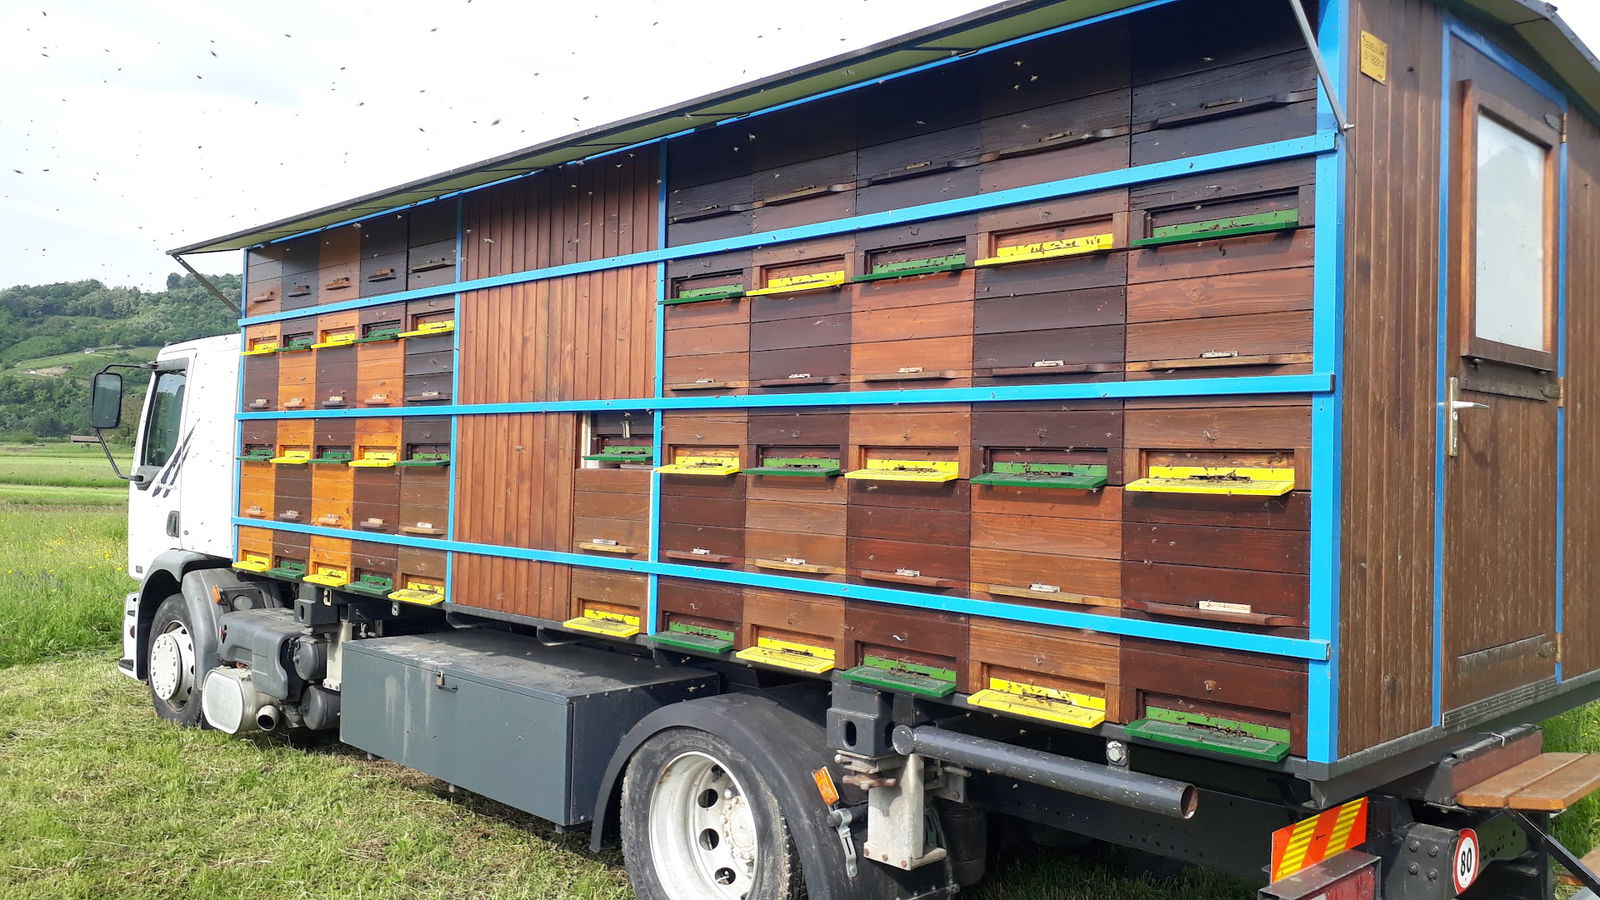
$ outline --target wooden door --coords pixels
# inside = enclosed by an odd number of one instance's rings
[[[1452,49],[1451,145],[1449,290],[1442,345],[1446,378],[1440,411],[1444,419],[1442,706],[1446,721],[1501,695],[1553,679],[1556,665],[1557,407],[1559,170],[1563,109],[1478,50],[1456,40]]]

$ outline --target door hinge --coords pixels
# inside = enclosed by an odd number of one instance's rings
[[[1568,113],[1562,112],[1560,119],[1560,142],[1565,145],[1568,141],[1568,126],[1569,120]]]
[[[1563,377],[1556,377],[1554,380],[1540,387],[1540,392],[1546,399],[1555,400],[1558,408],[1564,408],[1565,392],[1565,382]]]

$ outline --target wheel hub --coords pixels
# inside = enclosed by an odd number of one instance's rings
[[[150,683],[156,695],[175,706],[182,706],[192,694],[195,681],[195,657],[192,639],[186,628],[179,623],[172,623],[171,627],[156,637],[151,645],[150,664]]]
[[[688,752],[670,762],[662,772],[650,802],[649,821],[651,851],[661,882],[676,900],[746,900],[750,897],[761,851],[753,811],[742,786],[720,762],[701,752]]]

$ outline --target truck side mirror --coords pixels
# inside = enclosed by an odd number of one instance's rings
[[[121,423],[123,391],[123,379],[120,374],[109,372],[101,372],[94,377],[92,382],[89,426],[95,429],[116,429]]]

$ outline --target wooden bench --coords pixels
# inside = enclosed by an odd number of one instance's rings
[[[1482,809],[1507,809],[1537,812],[1560,812],[1600,788],[1600,754],[1566,753],[1543,753],[1458,792],[1457,803],[1462,807]]]

